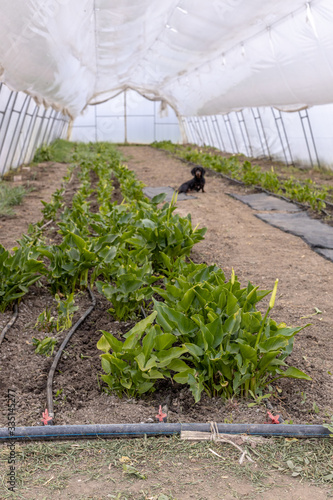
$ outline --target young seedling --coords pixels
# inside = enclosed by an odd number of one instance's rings
[[[55,338],[51,337],[47,337],[42,340],[36,339],[38,338],[33,338],[33,345],[36,347],[35,352],[37,354],[46,355],[44,356],[49,357],[53,355],[54,349],[58,341]]]

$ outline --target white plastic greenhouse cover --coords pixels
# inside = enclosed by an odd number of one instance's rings
[[[28,93],[39,103],[75,117],[89,104],[101,102],[117,95],[125,89],[132,89],[151,99],[162,99],[174,108],[178,115],[184,116],[221,114],[255,106],[273,106],[285,111],[333,102],[333,0],[316,0],[306,3],[302,0],[44,0],[0,0],[0,79],[11,89]]]

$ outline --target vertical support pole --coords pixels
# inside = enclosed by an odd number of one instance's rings
[[[28,101],[29,97],[30,96],[26,95],[21,108],[20,111],[16,110],[12,110],[15,112],[19,115],[16,124],[15,129],[12,135],[12,137],[5,162],[5,165],[9,165],[9,169],[11,167],[20,136],[25,119],[25,114],[24,109]],[[14,139],[15,141],[15,146],[14,143]],[[11,153],[11,157],[9,156]]]
[[[154,142],[156,142],[156,102],[154,99],[153,103],[154,109]]]
[[[227,115],[223,115],[223,117],[225,124],[227,132],[233,153],[238,153],[236,140],[235,139],[234,133],[232,128],[230,119],[229,114],[225,114]]]
[[[223,139],[218,121],[218,120],[215,114],[214,117],[214,121],[212,118],[212,124],[213,122],[215,132],[217,137],[219,146],[221,151],[226,151],[225,145]],[[217,133],[216,131],[217,129]]]
[[[127,135],[127,89],[125,89],[124,92],[124,143],[127,144],[128,144]]]
[[[50,112],[48,117],[46,118],[47,120],[47,122],[43,136],[42,143],[42,144],[46,143],[47,145],[47,139],[46,139],[49,126],[50,122],[50,120],[52,116],[54,110],[50,108]]]
[[[281,145],[285,159],[285,163],[288,165],[293,165],[294,167],[294,163],[289,143],[284,124],[282,116],[281,111],[278,110],[274,108],[271,108],[275,121]],[[286,154],[289,154],[289,161],[288,159],[288,155]]]
[[[37,112],[37,106],[36,104],[33,114],[26,113],[28,114],[25,116],[30,116],[30,122],[28,126],[27,133],[26,131],[24,142],[22,147],[20,156],[18,161],[19,165],[23,163],[24,163],[27,150],[32,133],[32,129],[33,129],[32,125],[34,121],[35,115]],[[31,97],[28,106],[28,110],[31,101]]]
[[[37,116],[42,119],[41,120],[36,136],[32,150],[32,155],[34,155],[34,153],[37,148],[40,144],[39,139],[41,129],[46,113],[47,110],[45,108],[42,116]]]
[[[272,159],[264,127],[262,121],[262,119],[259,108],[251,108],[251,110],[254,120],[258,135],[262,151],[263,157],[267,156],[270,160]],[[266,155],[265,149],[265,145],[267,150],[267,154]]]
[[[203,146],[207,145],[205,144],[204,135],[202,131],[201,122],[201,117],[197,117],[198,130],[200,130],[200,132],[199,136],[201,139],[200,138],[201,144]]]
[[[246,124],[244,117],[243,110],[236,112],[236,114],[239,126],[243,140],[245,146],[246,154],[249,158],[253,156],[252,149]]]
[[[31,137],[32,139],[35,130],[35,126],[37,121],[38,115],[39,107],[37,104],[34,113],[35,116],[32,119]],[[29,162],[33,159],[34,153],[34,147],[32,147],[27,161]],[[27,154],[26,152],[27,156],[29,151],[30,145],[30,138],[29,141],[27,148]]]
[[[18,93],[15,93],[15,95],[13,103],[11,108],[9,112],[9,117],[7,123],[6,129],[0,147],[0,157],[3,150],[3,147],[5,143],[10,126],[12,115],[14,111],[14,107],[17,99]],[[13,94],[13,92],[11,92],[10,96],[6,105],[5,112],[3,119],[5,119],[4,118],[9,106],[9,103]],[[5,174],[6,168],[6,160],[4,162],[4,166],[2,170],[1,175]],[[9,152],[10,147],[8,150],[7,156],[7,160]]]
[[[186,121],[184,117],[178,116],[179,125],[181,133],[182,140],[182,144],[185,144],[189,142],[188,140],[188,136],[186,128]]]
[[[192,124],[192,119],[193,118],[189,117],[187,119],[187,124],[190,132],[191,142],[192,144],[196,144],[196,137],[194,132],[194,128]]]
[[[207,132],[208,139],[209,139],[211,143],[210,145],[213,147],[214,147],[214,142],[209,125],[208,118],[209,117],[205,117],[207,116],[203,117],[203,123],[205,124]]]
[[[305,123],[306,123],[309,130],[309,134],[311,141],[311,145],[313,149],[317,164],[320,168],[320,163],[315,142],[309,117],[307,109],[305,109],[298,112],[300,118],[304,136],[309,156],[310,160],[311,166],[314,167],[314,165],[310,148],[310,142],[307,136],[307,135],[304,122]]]
[[[186,126],[187,132],[186,132],[188,140],[190,143],[195,144],[195,140],[193,135],[192,128],[190,122],[190,118],[188,117],[184,118],[184,119]]]

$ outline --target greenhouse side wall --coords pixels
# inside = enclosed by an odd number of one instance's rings
[[[41,105],[37,105],[31,96],[22,92],[11,91],[6,85],[0,82],[0,178],[12,168],[14,169],[25,163],[29,163],[32,159],[37,148],[43,144],[49,144],[57,138],[62,138],[66,135],[68,124],[68,118],[59,112],[51,108],[46,108]]]
[[[275,108],[248,108],[223,115],[187,117],[182,118],[184,128],[189,141],[201,146],[208,145],[229,153],[236,154],[241,153],[252,158],[267,158],[280,161],[288,165],[302,165],[310,167],[323,167],[333,170],[333,104],[322,106],[317,106],[293,112],[282,112]]]

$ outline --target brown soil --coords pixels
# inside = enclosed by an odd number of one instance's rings
[[[230,197],[227,193],[244,193],[244,189],[207,173],[205,193],[195,194],[196,198],[178,202],[177,212],[184,216],[191,212],[193,225],[199,224],[208,228],[204,241],[195,246],[192,257],[196,262],[217,263],[229,277],[233,267],[243,286],[249,281],[263,289],[272,289],[275,278],[279,278],[278,296],[272,317],[291,326],[303,325],[310,321],[312,325],[299,333],[289,363],[312,376],[312,382],[288,380],[280,381],[271,402],[275,413],[281,414],[285,420],[295,423],[321,423],[328,420],[333,413],[332,353],[333,349],[332,325],[333,321],[333,263],[317,255],[301,239],[269,226],[255,217],[255,211]],[[188,390],[165,383],[153,394],[138,400],[110,396],[101,391],[97,381],[101,368],[99,353],[95,347],[103,329],[118,334],[128,331],[134,324],[115,321],[108,312],[110,303],[95,291],[97,299],[96,308],[71,340],[58,366],[54,381],[55,418],[57,424],[140,422],[154,421],[159,404],[167,404],[169,409],[169,422],[194,422],[263,423],[266,419],[266,407],[262,405],[248,408],[249,401],[225,401],[204,396],[196,406]],[[0,348],[0,427],[7,426],[7,390],[15,389],[17,402],[16,425],[40,425],[42,414],[46,406],[46,380],[52,359],[35,354],[32,337],[41,338],[45,335],[34,328],[38,315],[48,306],[55,314],[55,301],[45,286],[33,286],[20,303],[20,314]],[[41,199],[50,200],[52,192],[60,186],[67,167],[61,164],[44,164],[36,167],[33,181],[35,189],[16,210],[15,218],[1,218],[0,243],[11,249],[31,222],[40,220]],[[177,187],[189,177],[189,168],[183,163],[153,148],[129,146],[119,148],[127,159],[128,165],[146,185]],[[89,297],[82,294],[78,299],[79,311],[75,316],[74,321],[90,306]],[[75,175],[67,189],[65,198],[69,204],[77,186]],[[0,315],[0,332],[11,316],[10,311]],[[313,313],[316,306],[323,313],[307,319],[303,318]],[[48,227],[49,238],[56,238],[55,228]],[[238,494],[242,494],[244,488],[240,482]],[[309,498],[303,493],[296,498]],[[122,200],[116,189],[115,197]],[[59,342],[65,334],[58,334]],[[268,302],[263,301],[263,310]]]

